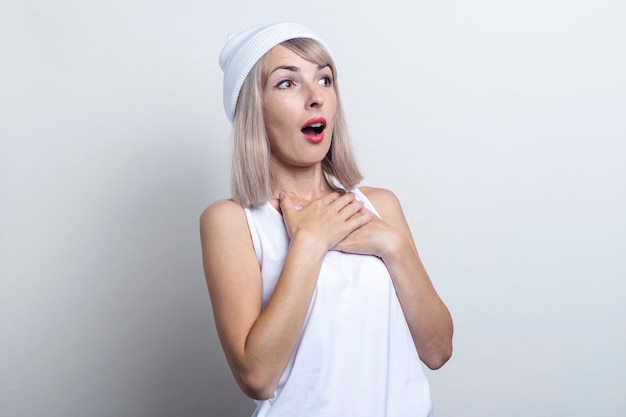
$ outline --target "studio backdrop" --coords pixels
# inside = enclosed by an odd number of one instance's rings
[[[197,1],[28,1],[7,0],[0,5],[0,411],[5,417],[98,417],[249,416],[254,407],[235,385],[218,342],[201,264],[198,217],[213,200],[229,197],[229,124],[222,107],[222,75],[217,58],[228,34],[257,24],[296,20],[311,27],[327,41],[337,60],[339,85],[357,157],[367,185],[389,188],[399,196],[425,266],[455,319],[454,356],[440,371],[428,372],[437,417],[622,416],[626,414],[626,334],[623,323],[626,313],[626,87],[626,3],[618,1],[385,1]]]

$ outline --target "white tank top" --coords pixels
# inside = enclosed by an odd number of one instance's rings
[[[388,271],[382,261],[377,257],[329,251],[325,257],[300,338],[272,397],[265,401],[255,401],[257,407],[252,417],[423,417],[432,416],[430,389]],[[261,268],[263,284],[263,309],[271,297],[286,257],[289,239],[281,214],[269,202],[262,206],[245,210],[254,246]],[[367,198],[357,189],[354,194],[368,209],[379,215]]]

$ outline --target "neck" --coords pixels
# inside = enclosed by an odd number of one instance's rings
[[[331,191],[325,180],[323,172],[320,163],[314,167],[299,170],[289,169],[291,170],[272,169],[272,194],[273,198],[277,198],[280,192],[284,192],[292,198],[301,203],[307,203],[323,196]]]

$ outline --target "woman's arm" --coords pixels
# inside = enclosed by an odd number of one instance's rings
[[[444,365],[452,354],[452,342],[453,326],[451,316],[447,308],[438,295],[419,257],[414,241],[397,197],[389,190],[378,188],[362,187],[361,191],[366,195],[380,214],[381,219],[376,218],[365,226],[352,233],[334,249],[348,252],[372,254],[381,258],[389,271],[420,358],[430,369],[437,369]]]
[[[260,269],[253,246],[244,211],[242,207],[230,201],[218,201],[207,208],[200,217],[200,228],[204,269],[211,300],[217,332],[231,370],[239,386],[246,395],[261,400],[271,397],[300,335],[324,256],[328,250],[352,231],[371,220],[371,215],[363,213],[361,204],[350,194],[340,197],[333,193],[311,203],[301,210],[295,210],[287,196],[281,200],[281,207],[291,240],[284,265],[273,294],[264,310],[262,308],[262,285]]]

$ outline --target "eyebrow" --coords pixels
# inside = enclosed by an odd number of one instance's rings
[[[280,66],[275,68],[268,73],[268,77],[269,76],[273,73],[278,70],[285,70],[293,72],[297,72],[301,69],[300,68],[296,66]],[[318,65],[318,71],[319,71],[327,67],[330,67],[330,65],[331,64],[328,63],[324,64]]]
[[[299,67],[295,66],[281,66],[274,68],[270,73],[270,74],[278,70],[285,70],[293,72],[295,72],[299,71]]]

